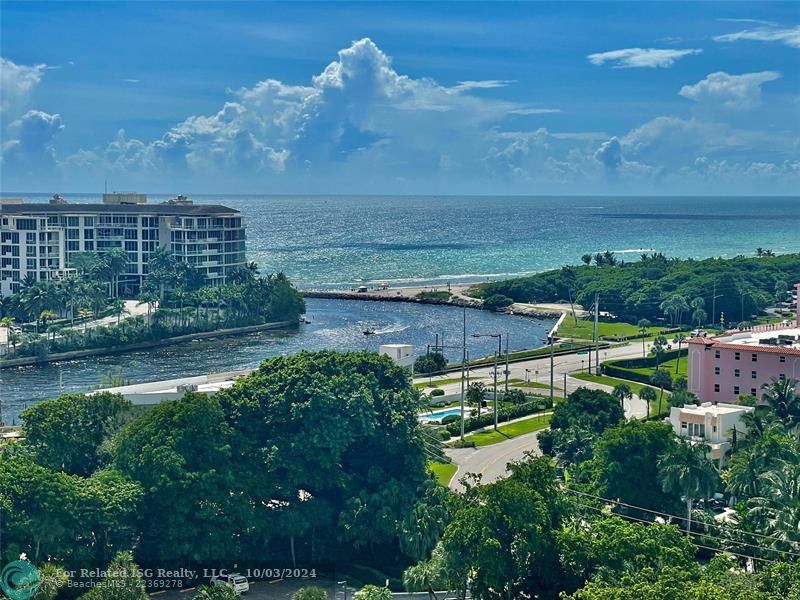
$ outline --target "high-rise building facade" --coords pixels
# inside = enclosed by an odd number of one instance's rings
[[[29,275],[38,280],[55,280],[70,272],[74,255],[81,252],[103,252],[117,248],[123,249],[129,258],[126,272],[119,277],[120,293],[128,295],[137,293],[148,271],[147,263],[157,248],[167,248],[178,260],[193,266],[212,285],[223,283],[231,271],[245,264],[245,229],[239,211],[225,206],[194,204],[184,196],[159,204],[147,204],[142,195],[132,194],[119,195],[105,194],[103,204],[70,204],[57,197],[50,203],[27,204],[17,200],[0,202],[0,295],[18,293],[22,281]],[[135,202],[124,201],[134,196]]]

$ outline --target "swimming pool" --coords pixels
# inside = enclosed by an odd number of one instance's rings
[[[460,416],[462,410],[458,407],[430,413],[420,416],[419,419],[422,422],[440,422],[444,418],[448,416],[455,415]]]

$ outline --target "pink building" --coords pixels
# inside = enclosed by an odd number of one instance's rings
[[[762,387],[774,378],[788,378],[800,381],[800,307],[799,303],[795,322],[759,326],[745,331],[733,330],[714,337],[697,337],[688,340],[688,381],[689,391],[695,394],[701,402],[732,402],[740,395],[749,394],[761,397]],[[800,292],[800,283],[796,286]]]

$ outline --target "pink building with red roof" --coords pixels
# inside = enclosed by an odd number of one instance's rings
[[[800,306],[799,302],[795,321],[778,324],[765,325],[746,330],[732,330],[715,337],[696,337],[688,340],[688,381],[689,391],[695,394],[701,402],[732,402],[740,395],[751,394],[760,397],[762,393],[762,386],[775,378],[785,378],[800,381]],[[800,293],[800,283],[797,287]]]

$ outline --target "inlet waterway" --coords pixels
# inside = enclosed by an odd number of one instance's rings
[[[135,383],[257,367],[264,358],[307,350],[377,350],[380,344],[411,343],[419,355],[438,339],[444,345],[461,345],[463,309],[450,306],[395,302],[318,299],[307,299],[307,316],[311,323],[287,330],[261,332],[250,335],[198,341],[151,350],[0,370],[0,402],[2,417],[8,424],[17,419],[23,409],[43,399],[54,397],[62,390],[66,392],[84,391],[98,385],[102,376],[114,369],[121,368],[125,378]],[[473,333],[487,334],[500,333],[508,337],[510,350],[530,349],[544,345],[547,331],[553,326],[553,319],[535,319],[467,309],[467,346],[471,358],[488,356],[497,350],[497,339],[472,337]],[[444,352],[450,360],[460,360],[460,350],[449,349]],[[375,335],[364,336],[363,330],[375,330]]]

